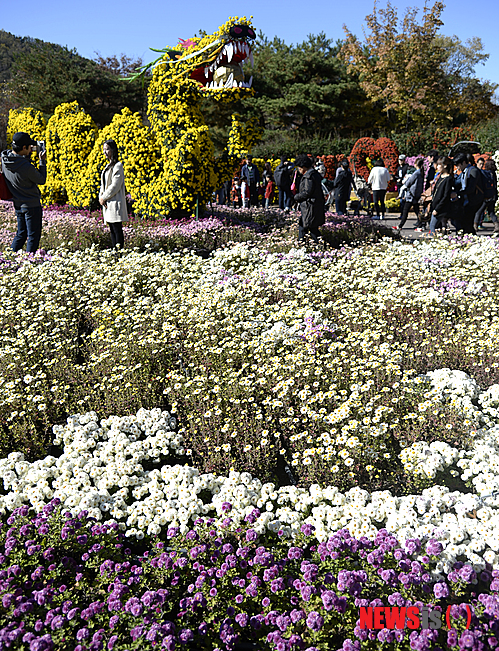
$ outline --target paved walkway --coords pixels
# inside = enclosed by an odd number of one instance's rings
[[[428,226],[424,232],[414,232],[416,221],[415,214],[411,212],[403,229],[399,231],[404,238],[413,239],[418,239],[428,234]],[[494,231],[494,225],[490,221],[483,224],[486,229],[477,231],[477,234],[482,237],[490,237]],[[385,225],[393,227],[399,224],[399,214],[387,214],[383,222]],[[454,229],[451,227],[450,233],[454,233]]]

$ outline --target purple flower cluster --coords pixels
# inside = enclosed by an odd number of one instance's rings
[[[14,513],[0,530],[0,648],[21,647],[45,651],[59,648],[62,640],[73,649],[91,651],[135,644],[145,649],[160,645],[171,650],[187,645],[232,650],[237,643],[254,642],[281,651],[302,651],[313,649],[359,650],[364,643],[372,645],[397,642],[408,649],[453,648],[485,650],[497,646],[499,635],[499,572],[490,570],[478,577],[471,567],[458,562],[449,578],[432,583],[430,569],[441,550],[438,541],[429,540],[423,553],[420,540],[406,540],[404,546],[382,529],[374,541],[353,538],[346,529],[339,531],[328,540],[317,545],[311,525],[303,525],[301,535],[291,543],[278,537],[264,539],[252,529],[258,510],[247,516],[245,526],[233,529],[230,522],[220,532],[212,528],[212,521],[198,520],[194,529],[181,536],[177,527],[167,531],[167,545],[161,541],[142,554],[125,547],[122,535],[114,528],[94,522],[84,514],[77,518],[63,513],[55,501],[33,518],[25,506]],[[425,606],[446,611],[448,603],[454,627],[450,631],[368,630],[359,626],[359,608],[369,606]],[[465,630],[469,608],[472,613],[472,628]],[[477,581],[481,592],[476,599]]]

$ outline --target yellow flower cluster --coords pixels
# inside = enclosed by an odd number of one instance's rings
[[[271,164],[272,171],[275,172],[275,170],[278,166],[280,163],[280,159],[269,159],[257,158],[253,158],[253,162],[257,167],[259,169],[260,175],[263,173],[265,167],[265,163],[268,162]]]
[[[25,108],[21,109],[11,109],[9,112],[9,118],[7,130],[7,141],[10,148],[13,136],[16,132],[25,132],[30,134],[33,139],[38,140],[45,140],[46,122],[41,111],[31,108]],[[39,159],[34,153],[32,157],[33,164]]]
[[[212,35],[192,39],[188,49],[180,45],[168,51],[154,69],[148,93],[148,118],[151,126],[145,126],[140,115],[125,109],[114,117],[111,124],[99,131],[92,119],[76,102],[59,105],[46,126],[42,114],[30,108],[10,112],[9,134],[22,130],[47,141],[48,165],[47,182],[41,194],[45,203],[67,202],[75,207],[90,207],[98,194],[100,173],[105,164],[101,143],[110,138],[116,141],[124,165],[127,188],[135,201],[136,212],[145,216],[192,213],[197,205],[207,204],[215,190],[231,177],[242,156],[246,155],[261,135],[261,129],[254,120],[244,124],[239,115],[234,115],[226,149],[220,157],[215,159],[213,143],[200,108],[201,93],[210,92],[217,101],[233,102],[252,90],[245,88],[207,89],[190,76],[193,71],[215,60],[225,42],[230,39],[229,30],[235,24],[251,24],[247,18],[232,17]],[[181,59],[199,50],[199,54],[184,61]],[[179,59],[172,59],[170,55],[177,52]]]
[[[13,135],[18,132],[28,132],[34,140],[42,140],[45,138],[46,122],[41,111],[38,111],[32,108],[24,108],[22,109],[11,109],[9,112],[9,118],[7,130],[7,140],[10,147]]]
[[[243,122],[239,114],[233,114],[231,128],[229,132],[228,142],[225,151],[215,160],[215,171],[217,180],[216,185],[217,188],[221,187],[224,182],[231,177],[240,166],[242,158],[246,155],[261,136],[261,129],[255,119]],[[260,171],[263,171],[264,162],[262,159],[262,163]]]
[[[87,170],[87,159],[95,143],[99,131],[92,119],[76,102],[62,104],[56,108],[54,114],[49,120],[46,132],[47,158],[47,181],[42,190],[42,200],[46,203],[54,203],[66,200],[70,205],[87,207],[89,204],[82,199],[90,194],[92,188]]]
[[[86,163],[85,176],[80,203],[85,206],[89,206],[92,200],[98,195],[100,179],[100,175],[107,163],[103,153],[103,143],[110,138],[118,144],[119,159],[123,162],[127,190],[135,201],[135,210],[146,215],[148,211],[147,195],[144,189],[159,175],[160,150],[154,134],[150,129],[143,125],[142,119],[139,113],[132,113],[128,108],[124,108],[121,113],[115,114],[111,123],[100,131]]]

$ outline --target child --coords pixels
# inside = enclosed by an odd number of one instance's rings
[[[236,208],[236,207],[240,208],[242,203],[241,198],[241,188],[239,176],[235,176],[232,181],[232,184],[230,194],[233,207]]]
[[[269,208],[269,207],[273,200],[273,196],[274,192],[275,184],[272,176],[270,176],[267,181],[267,184],[265,190],[265,208]]]
[[[257,196],[258,206],[262,206],[264,205],[265,191],[264,187],[262,183],[258,183],[257,186]]]

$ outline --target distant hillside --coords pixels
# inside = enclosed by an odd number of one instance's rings
[[[123,81],[121,77],[128,75],[141,65],[141,60],[133,60],[123,54],[119,57],[115,56],[93,60],[80,56],[76,50],[30,37],[20,37],[0,29],[0,140],[5,132],[9,108],[28,106],[41,111],[48,120],[56,107],[62,103],[75,101],[90,114],[99,127],[109,124],[115,114],[120,112],[123,107],[143,113],[146,90],[139,79],[131,83]]]
[[[31,37],[22,37],[16,36],[4,30],[0,30],[0,83],[9,80],[11,77],[11,71],[15,55],[20,52],[29,50],[38,40]]]

